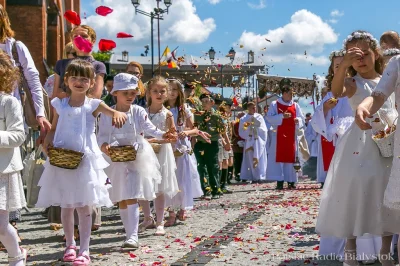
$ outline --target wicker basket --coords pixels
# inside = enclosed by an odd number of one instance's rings
[[[157,154],[159,153],[161,148],[161,144],[157,143],[150,143],[155,153]]]
[[[110,157],[113,162],[124,162],[135,161],[137,153],[137,150],[131,145],[126,145],[124,146],[114,146],[110,147],[109,152]]]
[[[380,138],[372,137],[374,141],[377,145],[379,149],[382,156],[385,157],[393,157],[394,149],[394,138],[395,130],[392,130],[390,133],[385,136],[386,137]]]
[[[377,138],[373,135],[372,138],[377,145],[379,149],[382,156],[387,158],[389,157],[393,157],[394,153],[394,137],[396,129],[395,123],[399,117],[395,117],[397,118],[393,121],[393,125],[390,129],[390,132],[386,134],[383,138]]]
[[[180,157],[185,153],[183,153],[180,151],[176,149],[175,151],[174,149],[174,156],[176,157]]]
[[[79,167],[80,163],[81,162],[84,155],[84,153],[79,152],[72,150],[61,148],[52,147],[48,149],[48,155],[50,164],[57,167],[67,169],[76,169]]]

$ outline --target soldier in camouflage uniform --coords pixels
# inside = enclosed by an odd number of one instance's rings
[[[208,94],[202,94],[200,98],[203,107],[203,111],[197,111],[194,115],[195,126],[197,126],[199,130],[204,131],[211,135],[210,139],[211,143],[205,142],[202,138],[198,138],[198,142],[194,145],[194,150],[198,164],[198,170],[200,177],[202,186],[206,199],[218,199],[222,193],[220,189],[219,177],[218,146],[218,139],[222,136],[226,142],[224,148],[229,151],[231,148],[229,140],[226,131],[226,126],[221,116],[212,108],[215,102],[212,96]],[[206,177],[205,169],[207,170],[208,178]]]

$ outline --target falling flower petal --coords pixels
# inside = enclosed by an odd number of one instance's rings
[[[86,52],[84,53],[89,53],[91,52],[93,48],[93,44],[89,41],[85,39],[80,36],[76,36],[73,41],[75,46],[81,51]]]
[[[111,50],[115,48],[116,48],[116,43],[114,41],[105,39],[101,39],[99,42],[99,50],[102,52],[110,51]]]
[[[130,258],[135,258],[138,257],[134,254],[130,252],[129,253]]]
[[[117,32],[117,38],[130,38],[134,37],[134,36],[128,33],[123,32],[119,32],[118,34]]]
[[[65,19],[72,24],[77,26],[81,24],[81,20],[79,15],[74,11],[70,10],[69,10],[64,13],[64,15]]]
[[[107,16],[109,14],[113,12],[113,9],[110,8],[105,6],[100,6],[96,8],[95,12],[99,15],[103,16]]]

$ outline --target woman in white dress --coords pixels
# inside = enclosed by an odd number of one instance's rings
[[[146,136],[156,152],[157,157],[161,168],[161,174],[162,178],[161,182],[156,189],[157,195],[154,201],[155,205],[157,222],[155,223],[156,229],[155,235],[165,235],[164,224],[164,211],[166,198],[172,199],[179,191],[176,175],[176,164],[171,143],[177,139],[159,140],[155,139],[146,134]],[[150,121],[158,128],[171,134],[176,131],[172,113],[162,104],[167,100],[168,94],[168,82],[163,78],[158,76],[151,79],[147,85],[147,98],[148,108],[146,108]],[[138,201],[143,210],[144,216],[144,220],[139,226],[139,232],[143,232],[148,228],[154,226],[154,221],[151,214],[149,201]]]
[[[203,193],[200,182],[200,177],[197,170],[197,161],[193,153],[189,136],[201,136],[207,140],[207,133],[199,131],[198,129],[194,127],[194,117],[189,106],[185,104],[184,89],[183,85],[178,79],[172,78],[168,78],[169,89],[168,100],[163,104],[169,109],[173,116],[179,138],[175,144],[174,151],[183,155],[175,157],[177,168],[176,175],[180,191],[176,196],[171,199],[167,199],[166,206],[170,207],[168,220],[164,226],[171,226],[175,224],[177,218],[181,221],[185,221],[185,210],[189,210],[193,209],[194,203],[193,199],[201,197]],[[174,209],[178,209],[176,215]]]
[[[20,172],[23,168],[19,147],[22,145],[25,139],[25,135],[22,110],[19,101],[11,95],[15,83],[19,78],[19,74],[18,69],[14,68],[13,64],[10,59],[4,52],[0,51],[0,240],[6,249],[8,254],[9,265],[14,266],[23,266],[26,262],[27,250],[19,247],[17,233],[15,229],[9,222],[9,212],[17,210],[26,207],[26,202]]]
[[[400,55],[397,55],[390,60],[386,68],[382,78],[376,87],[371,97],[366,98],[359,106],[356,113],[356,124],[363,130],[371,129],[370,123],[366,121],[370,115],[376,113],[390,96],[395,91],[396,101],[400,103]],[[400,156],[400,131],[396,130],[394,138],[394,144],[393,165],[387,187],[386,188],[384,196],[384,206],[389,207],[391,211],[399,213],[400,209],[400,196],[399,192],[400,184],[400,174],[399,176],[400,167],[398,163]],[[386,230],[392,232],[397,229],[395,232],[399,233],[400,229],[391,227],[390,228],[391,223],[390,221]],[[397,220],[398,227],[400,225],[400,221]],[[398,248],[400,247],[398,242]],[[386,219],[387,221],[390,217]]]
[[[97,138],[99,144],[110,166],[104,170],[111,181],[112,186],[109,190],[110,198],[113,203],[118,203],[121,218],[126,234],[126,239],[121,247],[126,248],[138,248],[138,235],[139,211],[138,200],[152,200],[156,198],[155,189],[155,185],[161,182],[160,166],[157,158],[150,144],[144,139],[143,134],[144,133],[161,140],[165,137],[165,132],[156,128],[150,121],[145,110],[141,107],[136,105],[132,105],[137,95],[140,94],[138,86],[138,78],[130,74],[120,73],[114,77],[114,84],[111,94],[117,98],[117,104],[111,108],[123,112],[128,116],[128,122],[120,129],[112,127],[112,119],[106,116],[101,116],[99,123],[99,130]],[[123,146],[126,145],[131,145],[137,149],[136,157],[134,161],[122,162],[113,162],[109,156],[109,149],[113,146]]]
[[[323,236],[334,236],[340,238],[347,238],[345,249],[345,260],[344,265],[357,265],[356,256],[356,237],[382,236],[382,247],[380,251],[380,260],[384,266],[393,264],[390,254],[391,235],[386,234],[383,218],[386,213],[382,207],[383,199],[383,194],[387,184],[391,167],[391,160],[381,156],[378,148],[372,139],[371,131],[363,132],[354,123],[344,135],[336,149],[329,170],[321,199],[319,216],[317,221],[316,230]],[[377,41],[369,33],[362,31],[355,31],[345,41],[346,54],[337,71],[332,83],[332,92],[334,97],[348,97],[350,105],[354,111],[360,102],[370,95],[373,89],[379,81],[382,73],[382,58],[379,53]],[[384,107],[380,112],[381,116],[385,115],[385,120],[395,119],[387,114],[393,113],[394,103],[386,103]],[[374,119],[376,128],[381,127],[384,122]],[[346,78],[348,72],[352,77]]]

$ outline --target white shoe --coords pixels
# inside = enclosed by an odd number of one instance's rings
[[[155,235],[160,236],[162,236],[166,234],[166,232],[164,228],[164,223],[160,223],[162,224],[157,225],[157,229],[156,230]]]
[[[127,240],[123,243],[122,248],[126,248],[137,249],[139,246],[138,240],[133,238],[131,238]]]

